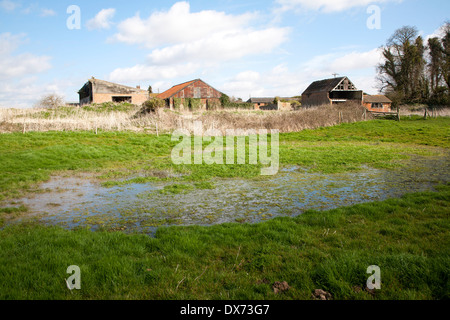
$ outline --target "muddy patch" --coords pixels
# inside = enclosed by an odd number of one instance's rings
[[[405,166],[394,170],[382,170],[365,168],[357,172],[334,174],[311,173],[304,169],[292,166],[282,169],[278,175],[265,179],[219,179],[208,182],[197,183],[191,182],[171,182],[163,181],[106,188],[98,181],[85,176],[77,177],[55,177],[41,186],[44,192],[20,200],[15,202],[29,207],[29,215],[16,219],[15,223],[32,218],[44,223],[64,226],[70,229],[81,227],[132,232],[154,233],[157,227],[165,225],[211,225],[231,222],[254,223],[282,216],[296,216],[309,209],[324,210],[366,202],[382,200],[401,196],[407,193],[430,190],[436,185],[450,182],[449,169],[449,156],[437,158],[416,157]]]

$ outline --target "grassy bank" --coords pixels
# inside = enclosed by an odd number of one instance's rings
[[[309,300],[314,289],[322,289],[330,293],[334,299],[450,299],[450,243],[449,228],[450,186],[443,186],[436,192],[419,193],[381,202],[364,204],[323,212],[310,211],[295,218],[280,218],[256,225],[228,224],[209,227],[175,227],[159,229],[155,238],[139,235],[126,235],[121,233],[93,232],[85,230],[67,231],[60,228],[25,225],[10,227],[0,231],[0,299],[304,299]],[[374,264],[381,268],[381,290],[371,293],[365,290],[367,278],[366,269]],[[68,291],[64,280],[70,276],[65,271],[72,264],[81,268],[81,290]],[[286,292],[275,294],[272,287],[276,281],[286,281],[291,288]]]
[[[64,132],[41,132],[0,134],[0,200],[9,199],[22,195],[24,191],[31,190],[40,182],[47,180],[51,174],[58,172],[87,171],[103,179],[106,186],[116,184],[118,179],[126,180],[119,183],[143,182],[175,176],[183,176],[171,180],[204,181],[217,177],[230,178],[237,177],[250,178],[260,176],[260,166],[248,165],[174,165],[171,160],[171,151],[178,142],[171,141],[171,135],[155,135],[127,132],[100,132],[96,135],[92,132]],[[284,133],[280,135],[280,160],[282,166],[298,165],[313,171],[330,172],[340,172],[359,169],[363,165],[379,168],[394,168],[398,166],[411,155],[443,155],[449,146],[450,128],[450,118],[441,118],[425,120],[414,118],[401,122],[376,120],[292,133]]]

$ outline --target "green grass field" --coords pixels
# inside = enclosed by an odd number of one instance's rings
[[[280,218],[257,224],[227,224],[208,227],[179,227],[159,228],[155,238],[137,234],[128,235],[118,232],[93,232],[86,230],[67,231],[61,228],[41,226],[35,223],[4,227],[0,232],[0,299],[275,299],[310,299],[314,288],[329,291],[334,299],[448,299],[450,295],[450,222],[449,218],[450,186],[440,186],[437,191],[407,195],[401,198],[321,212],[309,211],[295,218]],[[126,178],[134,173],[166,171],[187,174],[180,179],[200,182],[198,188],[210,187],[216,177],[257,178],[260,167],[247,165],[175,166],[170,162],[170,152],[174,145],[169,136],[154,136],[131,133],[49,132],[51,133],[0,134],[0,194],[2,200],[10,200],[36,188],[37,183],[44,181],[53,173],[83,170],[96,173],[108,184],[114,184],[117,178]],[[280,156],[282,165],[297,165],[317,171],[330,173],[357,170],[363,165],[379,168],[394,168],[413,155],[438,156],[448,154],[450,131],[450,118],[422,120],[417,118],[399,122],[378,120],[280,135]],[[381,269],[382,289],[372,294],[364,290],[369,265],[378,265]],[[81,269],[82,290],[69,291],[64,280],[69,277],[65,270],[71,265],[78,265]],[[276,295],[271,288],[275,281],[287,281],[290,287],[286,293]],[[0,207],[0,216],[23,214],[27,208]],[[166,192],[185,192],[177,189]]]
[[[203,181],[215,178],[231,178],[236,177],[251,178],[260,176],[260,166],[248,165],[174,165],[171,160],[171,151],[177,143],[172,141],[170,135],[159,136],[124,132],[95,134],[91,132],[53,132],[41,133],[34,132],[25,134],[17,133],[0,135],[0,182],[0,200],[21,196],[24,191],[31,190],[36,184],[47,180],[52,173],[63,171],[87,171],[96,173],[105,180],[105,185],[117,185],[117,178],[125,178],[139,172],[150,173],[147,178],[130,179],[129,183],[150,181],[158,178],[156,172],[165,171],[184,174],[182,180]],[[379,168],[394,168],[411,155],[443,155],[449,146],[450,128],[450,119],[446,118],[426,120],[416,119],[399,122],[381,120],[342,125],[314,130],[307,130],[297,133],[280,134],[280,165],[296,165],[308,168],[312,171],[318,171],[327,173],[357,170],[363,165]]]
[[[159,229],[154,239],[144,235],[126,235],[121,233],[93,232],[87,230],[67,231],[57,227],[46,227],[27,225],[6,228],[0,232],[0,299],[238,299],[310,299],[314,289],[322,289],[331,293],[334,299],[450,299],[450,228],[449,211],[450,187],[441,187],[439,191],[408,195],[402,198],[322,212],[310,211],[295,218],[280,218],[254,225],[228,224],[209,227],[172,227]],[[373,264],[381,268],[381,289],[372,294],[364,290],[368,276],[365,271]],[[72,264],[81,268],[81,290],[68,291],[64,280],[70,276],[65,271]],[[271,288],[275,281],[286,281],[290,287],[289,291],[276,295]]]

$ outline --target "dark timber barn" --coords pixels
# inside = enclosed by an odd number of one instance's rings
[[[338,78],[334,78],[313,82],[305,91],[302,95],[302,106],[309,107],[342,103],[353,101],[362,105],[363,97],[363,91],[357,89],[351,81],[346,77],[340,77]]]

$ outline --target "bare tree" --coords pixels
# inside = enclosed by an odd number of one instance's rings
[[[56,108],[65,105],[65,101],[63,97],[56,94],[49,94],[44,96],[38,101],[36,105],[37,107],[50,108]]]

